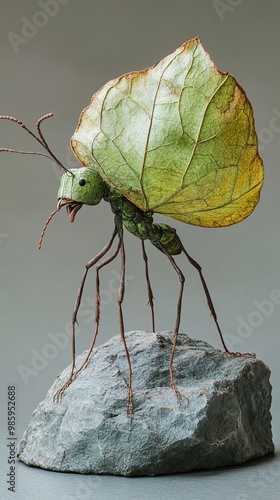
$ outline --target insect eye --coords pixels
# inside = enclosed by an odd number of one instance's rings
[[[83,186],[87,183],[86,182],[84,179],[80,179],[79,181],[79,185],[82,186]]]

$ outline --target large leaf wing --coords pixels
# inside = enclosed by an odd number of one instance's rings
[[[258,153],[252,108],[244,92],[231,75],[218,71],[203,47],[198,37],[185,43],[172,54],[147,70],[129,73],[109,82],[94,95],[89,106],[83,111],[71,142],[74,153],[83,165],[92,166],[98,171],[106,182],[115,187],[129,200],[144,211],[151,210],[191,224],[209,227],[226,226],[241,221],[251,213],[258,201],[263,179],[263,165]]]

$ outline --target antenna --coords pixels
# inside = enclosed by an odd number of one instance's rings
[[[40,152],[26,151],[19,150],[7,148],[0,148],[0,152],[9,152],[21,154],[28,154],[44,156],[50,160],[54,160],[57,165],[64,171],[62,172],[67,172],[74,177],[74,174],[63,165],[53,153],[49,147],[43,134],[41,129],[41,125],[43,121],[53,116],[53,113],[49,113],[39,118],[36,125],[36,129],[39,135],[34,134],[22,121],[15,117],[9,116],[0,115],[0,119],[8,120],[14,122],[19,125],[24,129],[46,150],[48,154]]]
[[[44,239],[45,232],[49,223],[55,214],[59,211],[61,207],[59,205],[50,215],[47,219],[44,226],[42,231],[40,237],[38,245],[38,249],[40,250],[42,245],[43,237]]]

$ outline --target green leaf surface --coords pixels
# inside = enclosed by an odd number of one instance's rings
[[[258,153],[252,108],[243,90],[231,75],[218,71],[203,47],[198,37],[185,43],[173,53],[154,66],[142,71],[129,73],[109,82],[93,96],[90,104],[82,113],[71,143],[74,153],[83,165],[94,167],[106,182],[119,190],[121,194],[145,212],[149,210],[195,225],[210,227],[227,226],[241,221],[251,213],[258,201],[263,179],[263,165]]]

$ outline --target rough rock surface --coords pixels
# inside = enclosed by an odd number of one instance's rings
[[[183,334],[179,334],[173,366],[174,379],[179,389],[189,400],[183,398],[179,401],[170,386],[168,367],[172,345],[172,336],[170,332],[152,333],[137,331],[126,334],[133,370],[133,420],[127,415],[127,364],[123,345],[118,335],[93,351],[89,364],[66,390],[60,403],[53,401],[53,395],[68,378],[70,367],[62,372],[35,411],[18,447],[18,457],[27,464],[57,471],[72,471],[82,473],[111,474],[128,476],[155,475],[184,472],[196,469],[210,469],[220,466],[238,464],[273,452],[270,409],[271,399],[270,371],[267,366],[253,355],[241,357],[229,356],[200,340],[194,340]],[[84,360],[85,353],[77,357],[77,367]]]

